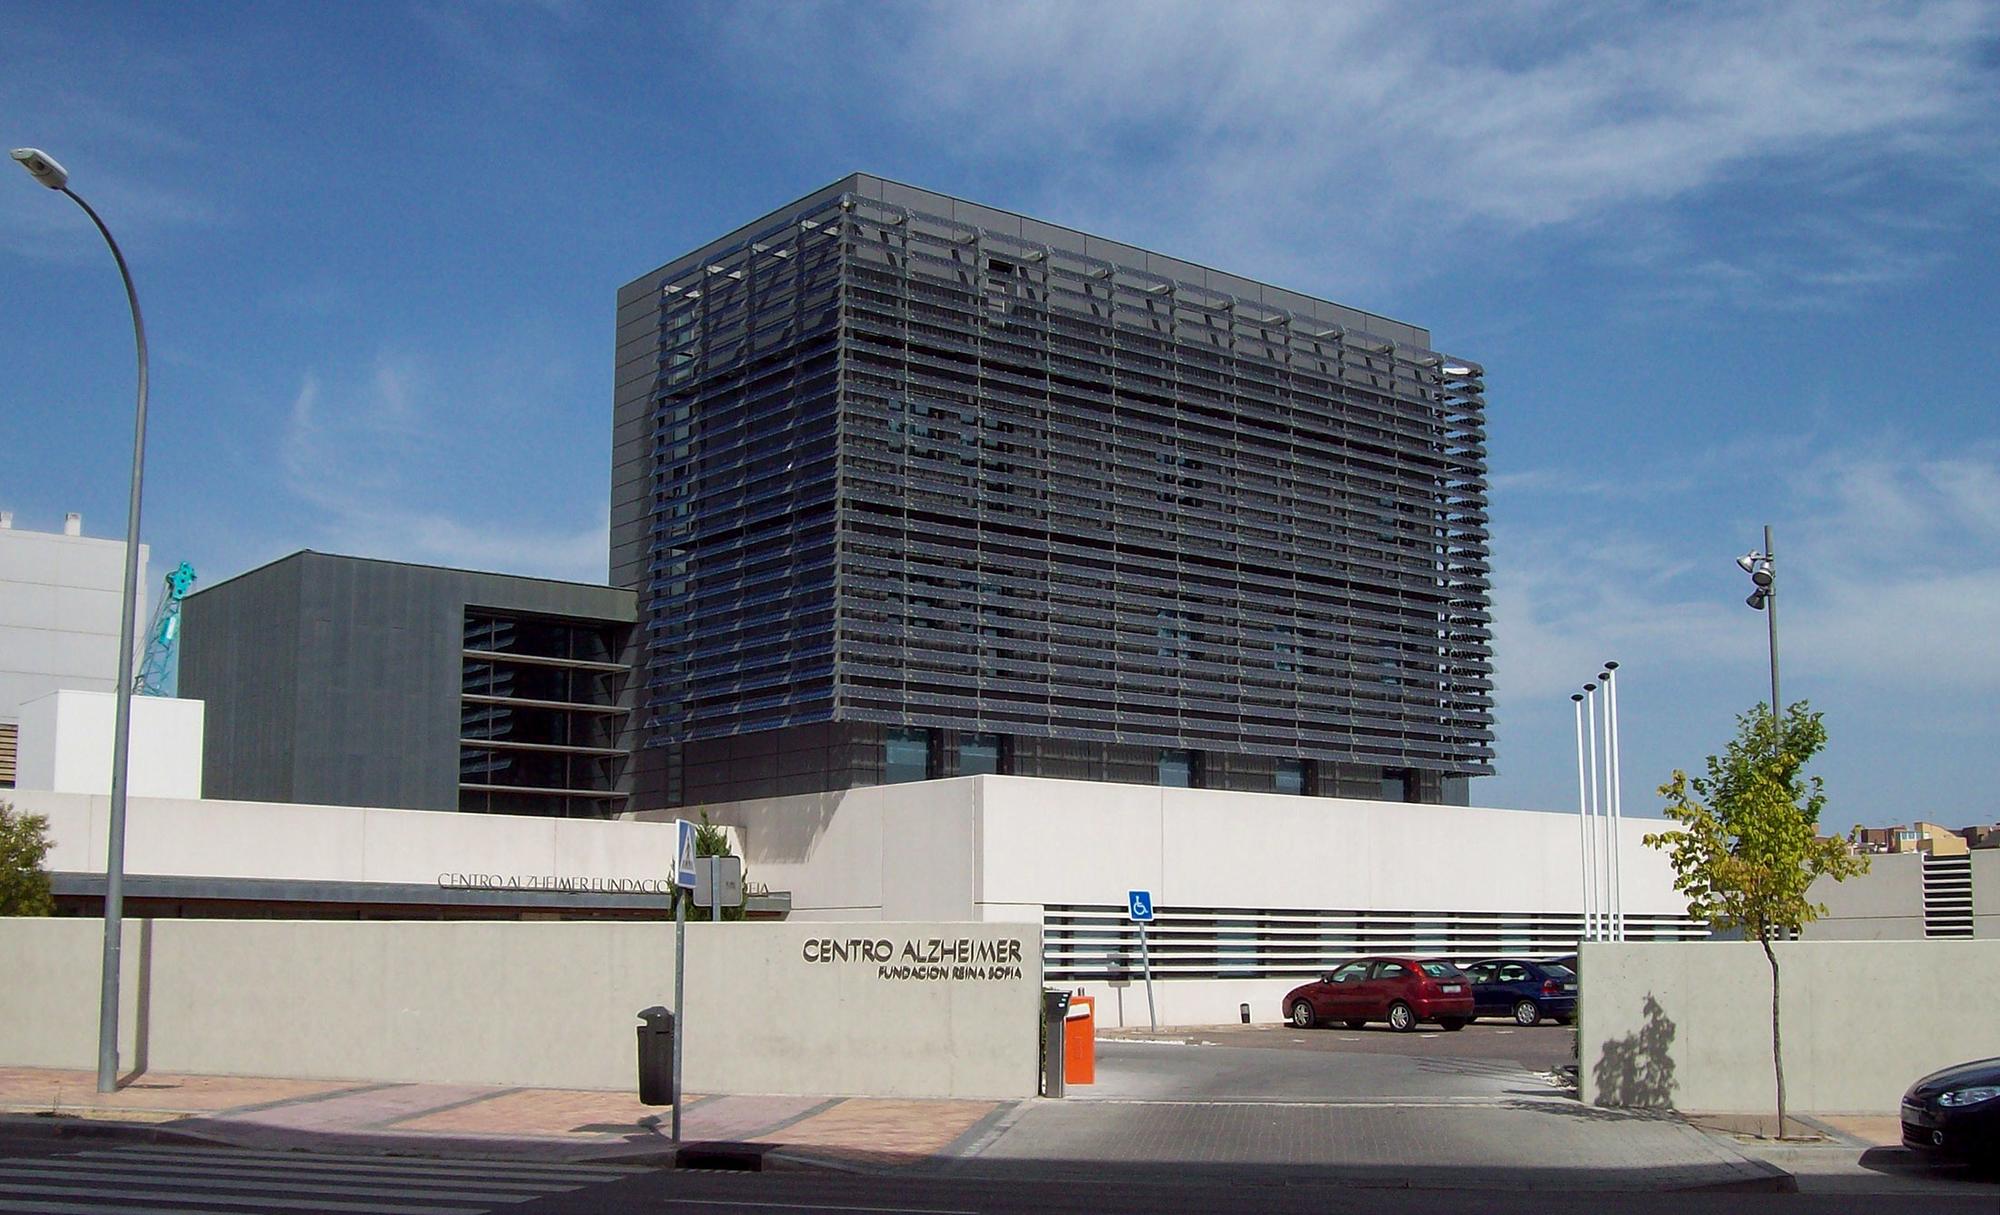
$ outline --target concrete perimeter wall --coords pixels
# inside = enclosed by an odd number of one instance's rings
[[[152,1071],[624,1090],[636,1088],[636,1011],[654,1004],[672,1007],[674,928],[670,923],[127,921],[123,950],[121,1063]],[[688,1092],[1012,1098],[1036,1093],[1041,941],[1035,926],[882,922],[851,933],[831,924],[690,923],[684,1080]],[[0,918],[0,1066],[95,1068],[101,920]],[[866,949],[831,945],[866,936]]]
[[[1895,1114],[1907,1085],[1930,1071],[1968,1060],[2000,1056],[2000,1019],[1991,1014],[1992,993],[2000,988],[2000,940],[1778,942],[1788,1111],[1802,1113]],[[1694,1112],[1760,1113],[1775,1108],[1768,963],[1756,942],[1590,943],[1582,951],[1581,1083],[1583,1100],[1599,1105],[1667,1107]]]

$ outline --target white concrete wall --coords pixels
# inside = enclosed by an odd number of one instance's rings
[[[522,876],[672,878],[675,832],[672,824],[463,814],[450,812],[134,797],[128,804],[126,867],[130,873],[218,877],[435,884],[445,872]],[[49,817],[51,850],[45,864],[51,872],[101,872],[105,864],[109,814],[107,797],[23,790],[7,794],[19,810]]]
[[[732,826],[758,879],[794,893],[794,916],[869,919],[914,907],[954,917],[1040,921],[1044,904],[1122,904],[1128,889],[1151,889],[1158,907],[1338,907],[1577,914],[1583,895],[1576,814],[1378,802],[1014,777],[982,776],[714,805],[704,808],[714,822]],[[1627,818],[1619,842],[1627,914],[1684,915],[1665,856],[1640,842],[1660,822]]]
[[[22,705],[58,689],[110,691],[115,687],[125,542],[0,527],[0,720],[16,720]],[[139,611],[134,622],[134,642],[148,624],[147,605],[153,592],[146,575],[147,546],[140,545]]]
[[[1780,962],[1788,1109],[1800,1113],[1894,1114],[1907,1085],[1930,1071],[1968,1060],[2000,1056],[2000,1020],[1992,1012],[1992,993],[2000,988],[2000,941],[1783,942],[1773,946]],[[1763,1113],[1776,1108],[1771,1043],[1769,968],[1759,944],[1738,942],[1587,944],[1582,955],[1581,1075],[1583,1100],[1596,1104],[1665,1106],[1692,1112]]]
[[[672,1006],[674,930],[672,924],[160,920],[125,924],[121,1060],[153,1071],[628,1090],[636,1085],[635,1012],[653,1004]],[[999,942],[1022,959],[1010,977],[883,978],[880,965],[860,959],[815,962],[806,943],[837,935],[826,924],[688,924],[686,1087],[689,1093],[772,1093],[914,1097],[1020,1098],[1036,1092],[1040,971],[1038,929],[960,924],[870,924],[865,932],[900,954],[905,944],[937,938]],[[0,927],[0,1066],[94,1067],[100,920],[15,918]]]
[[[1800,937],[1805,940],[1922,940],[1925,934],[1921,854],[1871,854],[1870,872],[1838,881],[1822,877],[1809,888],[1807,898],[1827,908],[1828,915],[1806,926]]]
[[[116,698],[112,692],[61,690],[40,697],[20,707],[18,788],[66,793],[109,794],[114,747]],[[204,703],[199,701],[137,695],[133,698],[128,762],[128,797],[201,798]]]
[[[1575,814],[981,776],[979,901],[984,905],[1123,903],[1127,890],[1150,889],[1157,907],[1368,908],[1576,914],[1581,906],[1580,832]],[[1662,854],[1639,841],[1660,822],[1626,819],[1620,841],[1627,914],[1685,914],[1687,901],[1672,890],[1672,873]]]

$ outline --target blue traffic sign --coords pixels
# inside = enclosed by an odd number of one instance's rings
[[[1149,891],[1130,891],[1128,895],[1128,916],[1133,921],[1141,923],[1151,922],[1155,919],[1153,901]]]
[[[676,875],[676,884],[683,888],[692,889],[697,885],[696,848],[696,824],[687,820],[677,820]]]

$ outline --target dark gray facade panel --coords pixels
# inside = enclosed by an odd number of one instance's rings
[[[206,588],[183,601],[178,695],[204,702],[203,788],[206,796],[220,800],[293,801],[296,760],[299,656],[302,636],[300,554],[265,567],[256,580],[235,579]]]
[[[652,528],[614,533],[614,569],[639,570],[645,677],[639,717],[670,803],[796,777],[709,744],[753,735],[790,738],[819,724],[995,734],[1014,740],[1019,773],[1144,780],[1163,750],[1198,754],[1218,787],[1267,787],[1283,760],[1312,761],[1321,793],[1446,797],[1445,782],[1491,771],[1492,707],[1482,372],[1429,350],[1426,331],[1184,262],[879,179],[858,177],[745,228],[643,280],[656,299],[652,433],[619,430],[613,464],[646,461],[652,477],[613,485],[615,517],[651,516]],[[814,771],[833,788],[862,771],[831,760]]]
[[[454,811],[460,806],[469,617],[496,614],[504,618],[596,622],[615,631],[627,662],[635,606],[631,592],[605,587],[303,552],[198,592],[183,604],[182,694],[206,701],[211,722],[204,753],[205,788],[211,797]],[[608,744],[629,746],[630,679],[619,678],[616,693],[624,702]]]

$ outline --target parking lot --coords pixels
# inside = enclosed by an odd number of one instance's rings
[[[1239,1048],[1474,1060],[1511,1062],[1528,1072],[1546,1073],[1575,1062],[1573,1028],[1549,1024],[1528,1028],[1497,1022],[1478,1022],[1454,1033],[1427,1026],[1407,1033],[1397,1033],[1380,1024],[1356,1030],[1341,1028],[1296,1029],[1288,1025],[1223,1026],[1154,1032],[1143,1030],[1100,1030],[1100,1052],[1104,1043],[1161,1041]]]
[[[1555,1069],[1571,1060],[1572,1033],[1566,1028],[1473,1025],[1459,1031],[1299,1030],[1283,1025],[1222,1027],[1154,1034],[1120,1030],[1100,1037],[1096,1045],[1096,1084],[1070,1089],[1071,1098],[1134,1101],[1270,1102],[1331,1104],[1520,1102],[1565,1098],[1568,1090]]]

